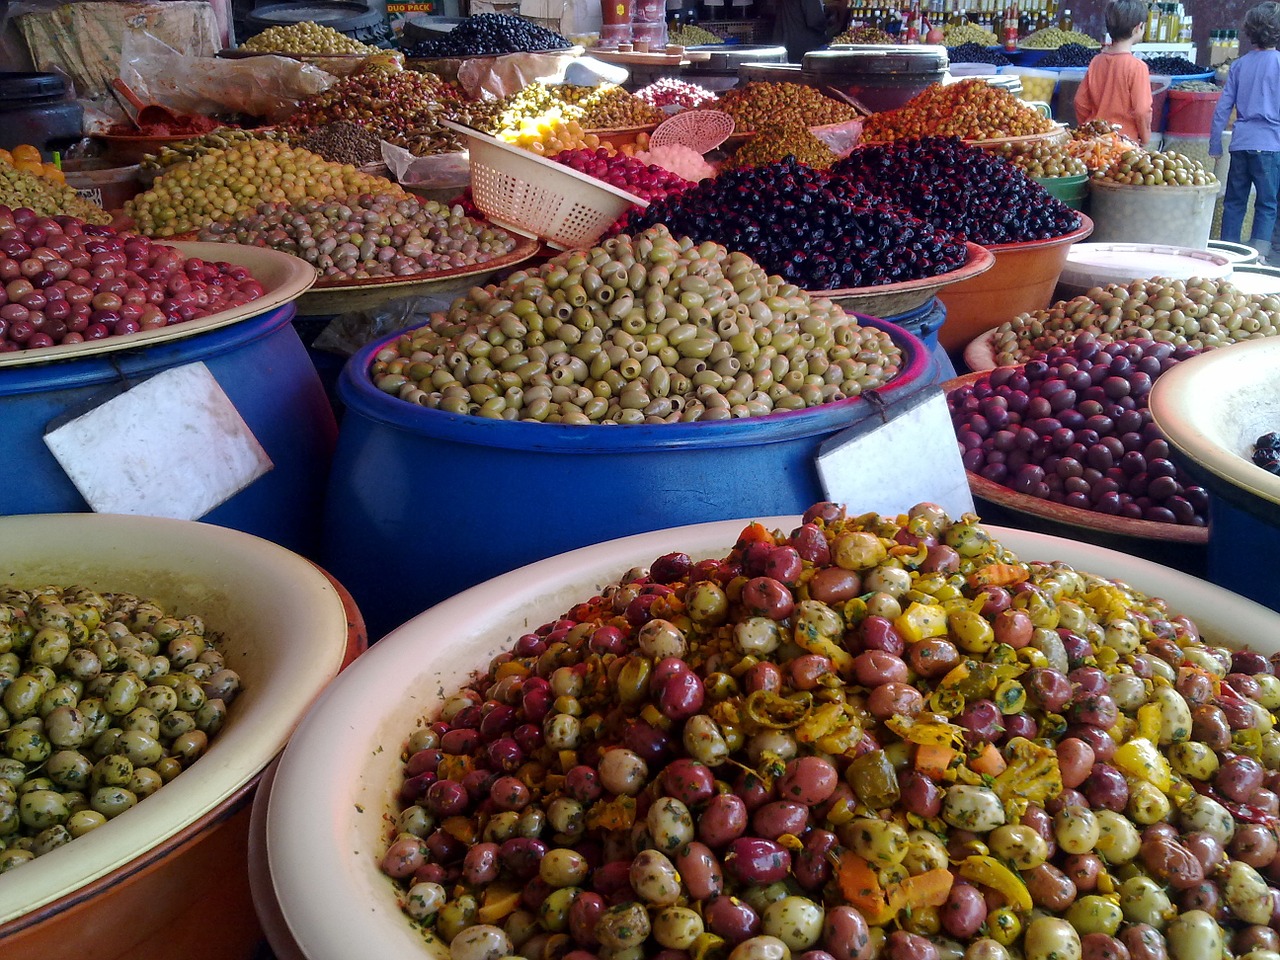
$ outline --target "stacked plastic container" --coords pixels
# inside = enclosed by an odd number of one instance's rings
[[[652,52],[664,51],[667,40],[666,9],[665,0],[634,0],[631,29],[631,42],[641,49],[647,49]]]

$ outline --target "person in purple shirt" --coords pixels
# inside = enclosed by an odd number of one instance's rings
[[[1216,158],[1222,155],[1222,136],[1233,107],[1236,113],[1230,144],[1230,164],[1225,189],[1220,237],[1223,241],[1238,242],[1251,189],[1256,192],[1250,243],[1260,252],[1264,262],[1271,253],[1280,189],[1280,50],[1280,2],[1263,2],[1247,11],[1241,27],[1254,49],[1233,62],[1211,123],[1209,155]]]

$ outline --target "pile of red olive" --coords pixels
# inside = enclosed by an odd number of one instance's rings
[[[1165,370],[1198,351],[1155,341],[1100,344],[1089,334],[1083,334],[1069,347],[1054,347],[1043,358],[1018,366],[998,367],[987,376],[950,392],[948,400],[966,470],[1021,493],[1077,508],[1135,519],[1203,526],[1207,521],[1207,492],[1188,481],[1169,458],[1169,446],[1152,419],[1147,403],[1152,382]]]
[[[173,247],[66,216],[43,217],[26,208],[15,210],[0,205],[0,352],[92,341],[193,320],[261,298],[265,288],[242,266],[187,257]]]
[[[661,167],[621,154],[611,154],[607,148],[601,147],[595,149],[583,148],[561,151],[553,159],[575,170],[631,193],[647,201],[658,200],[692,187],[691,182]]]

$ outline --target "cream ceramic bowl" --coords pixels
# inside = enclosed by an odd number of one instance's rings
[[[1258,436],[1280,429],[1280,395],[1277,391],[1280,367],[1280,338],[1266,338],[1232,344],[1228,347],[1209,351],[1178,364],[1163,374],[1153,384],[1149,404],[1156,423],[1173,444],[1194,463],[1216,477],[1272,505],[1280,505],[1280,478],[1254,465],[1249,459]]]
[[[252,911],[247,879],[248,804],[259,775],[282,749],[301,716],[342,665],[358,616],[351,623],[341,590],[317,566],[279,546],[241,532],[207,524],[142,517],[87,514],[0,516],[0,586],[77,585],[149,597],[179,615],[200,614],[211,631],[220,634],[228,665],[240,672],[245,688],[231,708],[226,726],[203,757],[154,795],[97,830],[0,877],[0,954],[7,960],[56,957],[139,958],[247,957],[261,935]]]
[[[395,812],[403,743],[424,717],[433,717],[441,701],[520,635],[556,617],[636,565],[647,564],[664,553],[681,549],[697,559],[726,554],[746,521],[726,521],[669,529],[594,545],[542,561],[481,584],[428,610],[379,641],[329,688],[306,717],[282,757],[269,798],[265,824],[270,877],[284,923],[267,927],[281,956],[336,960],[375,955],[381,960],[417,960],[448,955],[441,945],[428,946],[397,906],[396,889],[377,867],[386,842],[387,817]],[[1109,550],[1052,537],[993,527],[993,534],[1024,558],[1066,561],[1079,568],[1126,581],[1148,593],[1176,599],[1177,610],[1192,615],[1209,637],[1274,645],[1280,634],[1280,615],[1189,576]],[[795,517],[764,519],[765,525],[790,530],[800,522]]]
[[[1210,579],[1280,611],[1280,478],[1250,461],[1258,437],[1280,429],[1280,338],[1271,337],[1234,344],[1200,354],[1173,367],[1155,380],[1148,403],[1154,420],[1173,448],[1175,456],[1210,493],[1207,575]]]

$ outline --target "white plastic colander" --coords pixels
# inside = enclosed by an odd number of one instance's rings
[[[471,186],[474,203],[491,222],[523,235],[539,238],[560,250],[591,246],[630,206],[646,207],[649,202],[611,185],[480,132],[451,121],[441,122],[467,137],[470,162]]]

